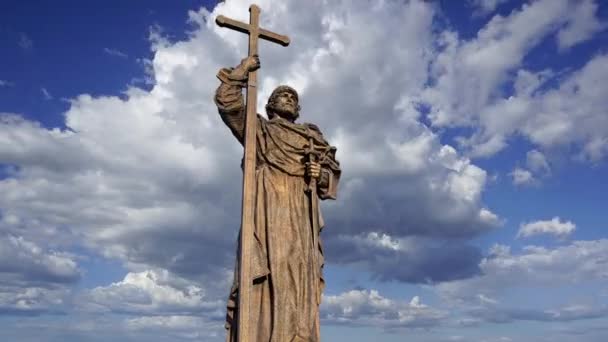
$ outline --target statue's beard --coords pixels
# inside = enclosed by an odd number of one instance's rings
[[[293,121],[298,118],[299,114],[298,112],[297,105],[279,104],[274,103],[271,107],[272,111],[277,115],[285,119]]]

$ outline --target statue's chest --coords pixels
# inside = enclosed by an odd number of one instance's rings
[[[304,127],[295,129],[286,128],[278,125],[270,125],[267,131],[268,133],[266,138],[267,142],[266,145],[271,150],[281,150],[288,153],[298,155],[305,155],[309,143],[308,132]]]

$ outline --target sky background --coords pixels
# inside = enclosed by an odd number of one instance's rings
[[[606,234],[608,186],[608,3],[598,0],[337,1],[260,0],[262,26],[292,38],[289,48],[260,42],[259,113],[273,88],[286,83],[300,91],[302,121],[316,123],[337,149],[343,172],[337,201],[323,203],[327,287],[321,308],[323,341],[608,341],[608,238]],[[218,68],[235,65],[247,54],[246,36],[216,26],[213,19],[221,14],[247,22],[249,1],[175,1],[4,1],[0,2],[0,216],[0,341],[222,341],[226,299],[230,285],[240,213],[241,148],[221,121],[213,101]]]

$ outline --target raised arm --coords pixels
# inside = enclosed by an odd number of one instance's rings
[[[259,58],[256,56],[243,59],[239,65],[233,68],[224,68],[219,71],[217,76],[221,83],[216,91],[215,100],[221,118],[241,144],[243,145],[245,121],[245,103],[243,97],[242,89],[247,86],[247,77],[249,72],[258,69],[260,66]]]

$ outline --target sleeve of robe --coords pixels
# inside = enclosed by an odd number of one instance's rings
[[[215,100],[221,118],[241,144],[244,144],[245,112],[245,105],[242,90],[247,84],[247,77],[239,77],[233,73],[234,68],[223,68],[218,72],[217,77],[221,81],[221,85],[216,89]]]
[[[330,145],[323,137],[323,135],[316,125],[308,124],[308,127],[317,133],[327,149],[325,153],[320,157],[319,162],[321,165],[321,172],[320,177],[317,183],[317,193],[320,199],[324,200],[328,199],[337,200],[337,193],[338,185],[341,173],[340,165],[335,156],[336,148]]]
[[[321,200],[330,199],[335,200],[337,197],[337,187],[339,180],[339,173],[335,173],[335,172],[328,168],[322,168],[320,178],[318,184],[318,195]]]
[[[339,164],[332,155],[330,160],[328,157],[326,160],[321,162],[321,174],[318,183],[317,187],[318,187],[317,191],[319,198],[323,200],[330,199],[335,200],[337,197],[337,192],[341,171],[339,167]]]

